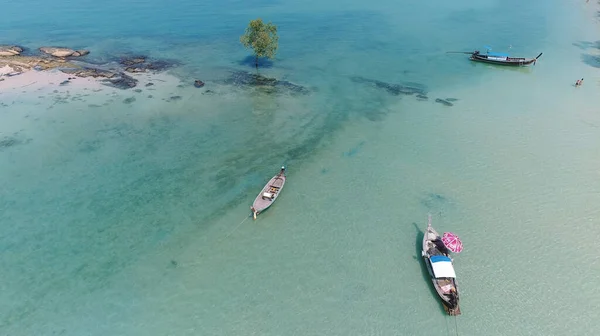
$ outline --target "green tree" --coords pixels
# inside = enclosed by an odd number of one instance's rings
[[[259,18],[255,20],[251,20],[243,35],[239,39],[246,49],[251,49],[254,51],[256,68],[258,69],[258,61],[259,57],[267,57],[271,59],[274,58],[278,48],[278,42],[277,27],[270,22],[266,24]]]

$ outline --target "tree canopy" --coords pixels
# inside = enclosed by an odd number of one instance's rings
[[[253,50],[255,57],[255,64],[258,69],[258,59],[264,57],[272,59],[274,58],[278,48],[278,42],[277,27],[270,22],[266,24],[259,18],[255,20],[251,20],[243,35],[240,38],[240,42],[247,48]]]

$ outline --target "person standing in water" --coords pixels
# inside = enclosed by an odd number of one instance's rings
[[[584,81],[583,77],[582,79],[576,81],[575,86],[577,87],[582,85],[583,83],[583,79]]]

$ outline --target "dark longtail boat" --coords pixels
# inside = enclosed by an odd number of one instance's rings
[[[531,58],[511,57],[507,54],[487,52],[486,54],[482,54],[478,51],[474,51],[471,55],[470,59],[474,61],[489,63],[494,64],[514,66],[524,66],[532,64],[536,65],[535,64],[538,58],[543,54],[541,53],[535,58]]]
[[[449,254],[451,252],[435,229],[431,227],[431,216],[429,216],[429,222],[423,238],[423,244],[422,255],[424,259],[435,289],[442,302],[444,308],[447,313],[452,316],[457,316],[461,314],[459,303],[459,296],[457,280],[453,265],[453,261]]]

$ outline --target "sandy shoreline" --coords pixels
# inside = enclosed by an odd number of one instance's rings
[[[71,91],[108,91],[121,92],[125,94],[130,91],[136,92],[151,87],[155,90],[167,89],[168,88],[174,89],[181,84],[180,79],[168,73],[158,73],[148,72],[129,75],[137,81],[136,87],[124,90],[113,86],[106,78],[80,77],[65,73],[57,69],[45,70],[27,70],[16,74],[12,68],[6,66],[0,68],[0,97],[4,96],[25,95],[35,92],[38,93],[51,92],[55,90],[67,89]]]
[[[138,87],[142,84],[139,80],[139,75],[148,74],[152,75],[161,73],[174,66],[176,62],[151,58],[141,55],[123,55],[101,65],[77,60],[81,56],[89,54],[87,50],[76,51],[71,49],[56,47],[40,47],[41,55],[20,55],[26,48],[17,46],[5,45],[0,45],[0,93],[9,93],[21,90],[20,94],[33,90],[38,90],[48,87],[53,87],[57,85],[89,89],[98,89],[104,86],[110,86],[114,88],[127,90]],[[20,90],[26,87],[30,89]]]
[[[41,71],[31,70],[25,71],[16,75],[9,76],[8,74],[14,73],[11,67],[6,66],[0,69],[0,94],[23,93],[47,88],[51,88],[63,86],[67,86],[82,89],[98,89],[107,87],[97,79],[76,77],[58,70],[53,70]]]

